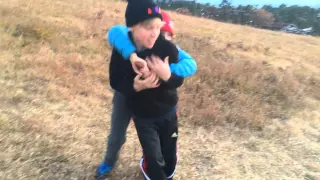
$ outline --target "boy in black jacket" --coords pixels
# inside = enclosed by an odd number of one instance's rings
[[[126,24],[130,29],[129,36],[137,48],[137,55],[141,58],[149,61],[150,69],[152,70],[151,75],[146,73],[144,77],[135,73],[130,62],[123,59],[123,57],[114,49],[112,53],[109,72],[110,74],[110,81],[111,87],[126,96],[128,106],[132,110],[134,117],[134,121],[147,164],[146,171],[142,169],[146,179],[159,180],[171,179],[173,177],[177,160],[176,153],[176,146],[178,134],[178,127],[176,111],[176,106],[178,101],[177,88],[183,84],[183,78],[176,75],[170,72],[169,64],[178,62],[178,51],[175,45],[159,36],[162,25],[162,21],[161,10],[150,0],[129,0],[126,12]]]

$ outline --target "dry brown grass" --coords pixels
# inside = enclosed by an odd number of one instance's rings
[[[177,179],[320,179],[320,128],[319,124],[320,76],[320,39],[255,29],[248,27],[226,24],[172,13],[177,29],[176,42],[197,59],[199,69],[196,75],[188,79],[180,91],[181,99],[179,106],[180,116],[180,133],[179,146],[181,159],[176,178]],[[123,16],[125,4],[118,1],[79,1],[11,0],[10,3],[4,1],[0,2],[0,138],[0,179],[92,179],[96,166],[102,158],[109,126],[110,104],[112,96],[108,83],[108,63],[111,49],[103,39],[106,31],[113,25],[124,22]],[[110,179],[142,179],[137,163],[142,153],[133,125],[128,129],[128,137],[118,165]]]

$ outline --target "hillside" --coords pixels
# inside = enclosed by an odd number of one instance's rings
[[[175,180],[248,179],[320,179],[320,39],[251,28],[171,13],[177,32],[175,43],[188,52],[198,61],[198,71],[196,75],[187,79],[180,91],[180,102],[179,106],[180,126],[179,152],[181,158]],[[109,86],[108,69],[111,48],[104,38],[107,31],[115,24],[124,23],[125,3],[119,1],[91,0],[50,1],[44,0],[13,0],[0,2],[0,153],[0,179],[92,179],[97,164],[101,161],[105,147],[105,140],[109,131],[112,92]],[[120,161],[110,179],[142,179],[138,164],[141,154],[141,148],[132,122],[128,131],[127,141],[122,151]]]

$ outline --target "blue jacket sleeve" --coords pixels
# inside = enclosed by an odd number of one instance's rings
[[[175,73],[177,75],[182,77],[186,77],[194,75],[197,69],[197,65],[195,60],[186,52],[177,46],[178,51],[178,58],[179,62],[177,63],[171,64],[170,67],[171,72]]]
[[[129,31],[128,27],[121,25],[116,25],[111,28],[108,33],[108,40],[111,46],[115,48],[123,57],[123,58],[127,60],[130,56],[136,49],[134,45],[131,41],[129,37],[128,32]]]

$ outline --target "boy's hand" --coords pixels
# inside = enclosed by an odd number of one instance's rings
[[[148,77],[144,79],[141,79],[142,75],[139,75],[139,74],[135,77],[134,81],[134,85],[133,85],[135,90],[137,91],[135,92],[143,91],[141,90],[155,88],[159,87],[159,80],[158,76],[154,73],[150,73],[152,74]]]
[[[169,60],[169,57],[166,57],[163,62],[159,57],[155,56],[151,56],[150,59],[148,56],[147,61],[148,65],[152,72],[156,73],[159,77],[161,79],[165,81],[168,81],[171,76],[171,73],[168,60]]]
[[[147,65],[147,62],[144,60],[138,57],[136,53],[132,53],[129,58],[132,65],[133,69],[138,75],[147,74],[149,73],[149,69]]]

